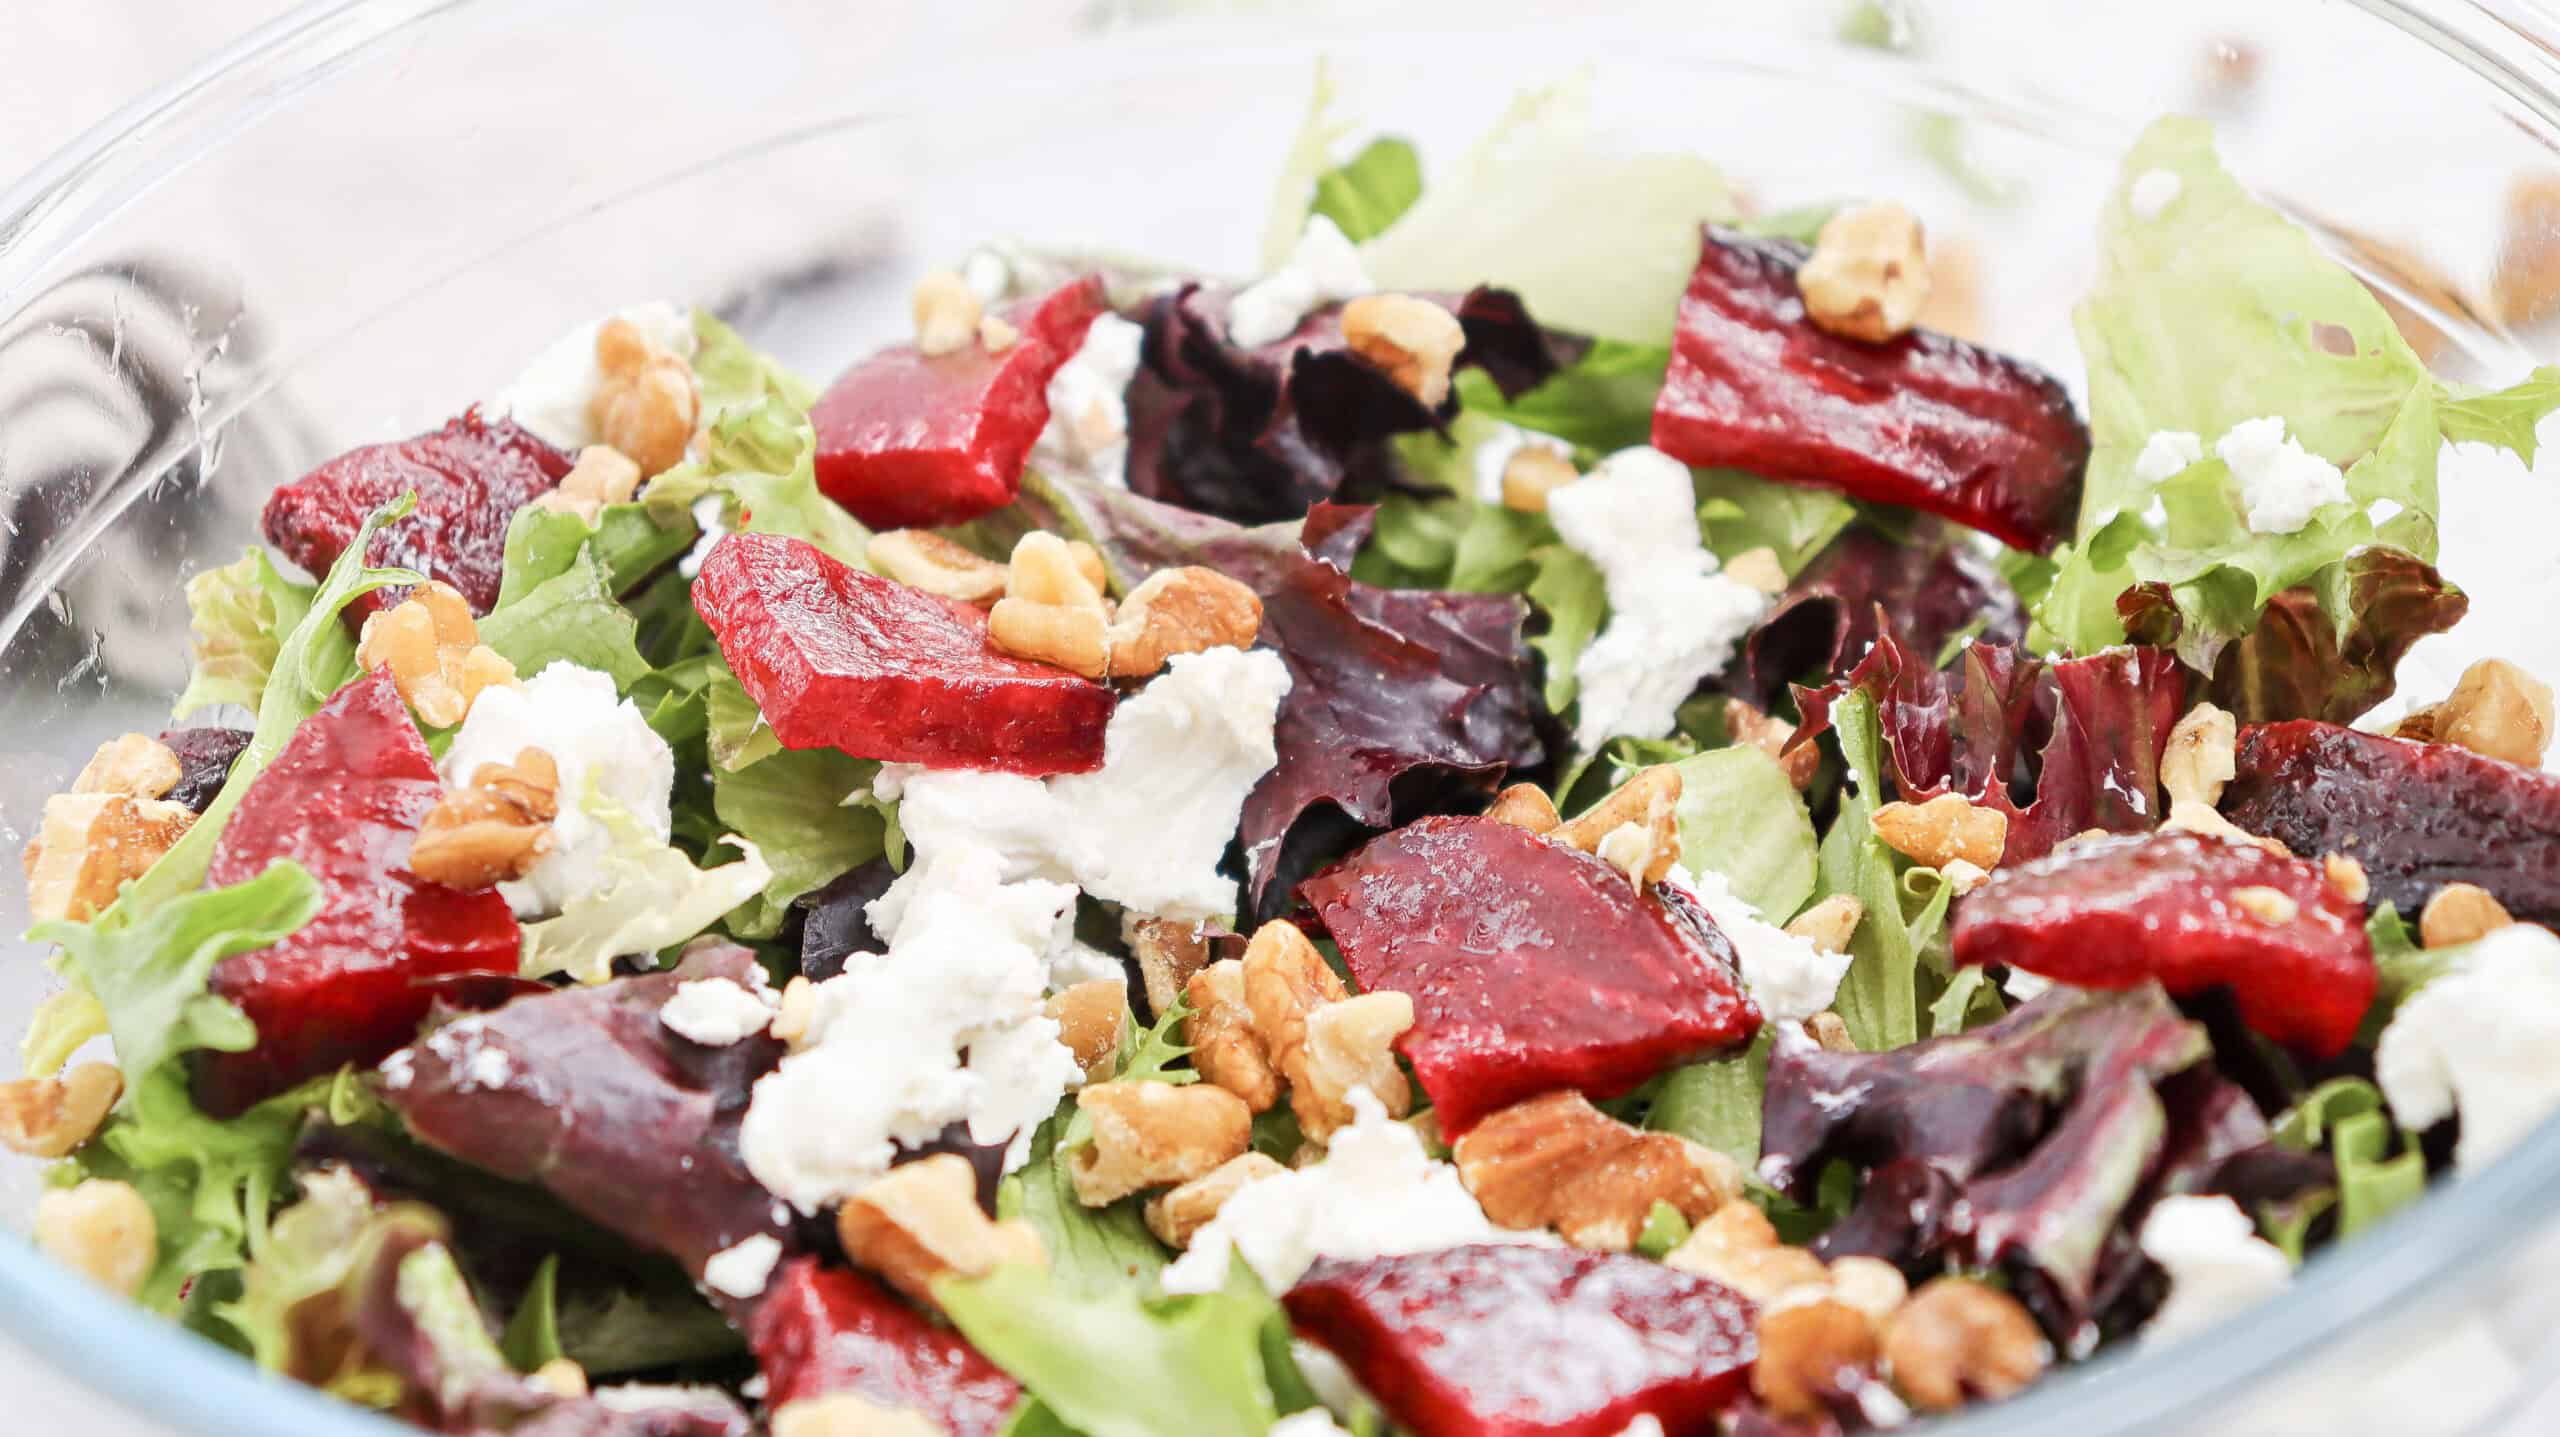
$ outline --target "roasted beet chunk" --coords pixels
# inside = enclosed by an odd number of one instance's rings
[[[1284,1300],[1297,1331],[1340,1358],[1401,1429],[1426,1437],[1612,1437],[1645,1416],[1673,1437],[1712,1433],[1717,1415],[1742,1394],[1756,1350],[1754,1304],[1716,1282],[1630,1255],[1514,1246],[1473,1246],[1359,1261],[1321,1260]]]
[[[249,1052],[200,1054],[196,1094],[207,1111],[228,1116],[255,1101],[343,1063],[370,1063],[409,1040],[430,1004],[430,981],[459,974],[512,975],[517,969],[522,936],[506,903],[495,891],[465,892],[422,880],[405,867],[418,826],[443,795],[430,754],[386,672],[350,684],[301,725],[247,791],[225,826],[210,863],[209,882],[224,886],[254,877],[277,859],[295,859],[319,882],[321,910],[310,923],[271,948],[227,958],[212,970],[210,991],[239,1004],[259,1030],[259,1044]]]
[[[2072,532],[2090,438],[2060,382],[2029,365],[1929,330],[1915,330],[1879,345],[1833,335],[1811,324],[1799,295],[1795,274],[1808,252],[1794,241],[1753,237],[1711,226],[1678,315],[1671,365],[1654,409],[1653,445],[1691,465],[1725,467],[1939,514],[2023,549],[2046,552]]]
[[[779,1268],[747,1328],[750,1342],[768,1384],[767,1403],[775,1410],[805,1399],[846,1392],[885,1409],[914,1409],[953,1437],[991,1437],[1003,1428],[1021,1397],[1021,1387],[959,1335],[908,1307],[868,1277],[803,1258]]]
[[[2279,856],[2252,845],[2187,832],[2163,831],[2152,835],[2084,840],[2027,865],[2000,869],[1986,886],[1959,903],[1951,937],[1958,965],[2000,964],[2082,988],[2114,990],[2156,979],[2174,997],[2228,985],[2243,1019],[2261,1035],[2326,1058],[2350,1043],[2374,995],[2377,979],[2361,906],[2337,893],[2315,863]]]
[[[722,654],[785,747],[835,748],[859,757],[1039,775],[1096,770],[1104,759],[1104,731],[1115,702],[1110,689],[1053,667],[1012,659],[988,646],[985,615],[972,607],[851,568],[798,539],[739,533],[723,539],[706,558],[693,587],[694,606],[718,639]]]
[[[1339,865],[1302,885],[1363,990],[1396,990],[1412,995],[1417,1022],[1399,1043],[1451,1137],[1513,1102],[1564,1086],[1604,1100],[1687,1058],[1749,1038],[1760,1025],[1759,1011],[1739,992],[1731,949],[1702,914],[1673,915],[1607,863],[1494,819],[1458,817],[1423,820],[1374,840]]]
[[[2369,876],[2372,901],[2393,903],[2403,916],[2414,916],[2440,887],[2460,881],[2486,889],[2520,920],[2560,925],[2560,776],[2485,757],[2454,745],[2393,739],[2323,722],[2304,720],[2247,727],[2239,737],[2235,776],[2221,801],[2225,816],[2250,833],[2276,838],[2305,858],[2337,853],[2358,859]]]
[[[826,494],[874,528],[926,527],[962,523],[1010,503],[1020,485],[1025,459],[1048,419],[1047,386],[1106,307],[1102,279],[1090,275],[1004,312],[1020,337],[999,352],[975,341],[953,352],[928,357],[911,345],[895,346],[857,364],[832,385],[810,411],[817,438],[816,476]]]
[[[416,512],[377,531],[366,557],[371,564],[408,567],[460,590],[476,613],[486,614],[498,599],[507,531],[517,509],[556,486],[574,459],[508,420],[486,421],[474,409],[428,435],[353,450],[273,492],[263,512],[264,536],[296,564],[314,575],[325,573],[351,542],[369,513],[408,492],[418,493]],[[406,590],[386,589],[360,596],[345,610],[349,625],[399,601]]]
[[[164,797],[201,814],[225,785],[234,762],[253,736],[248,730],[220,727],[196,727],[162,732],[158,740],[177,756],[182,771],[178,784]]]

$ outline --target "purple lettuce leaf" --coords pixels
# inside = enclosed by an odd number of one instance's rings
[[[1889,629],[1914,653],[1936,657],[1953,638],[1980,624],[1976,639],[1994,645],[2014,644],[2024,636],[2025,620],[2013,590],[1960,526],[1919,515],[1901,538],[1864,524],[1852,524],[1796,576],[1769,616],[1748,638],[1734,687],[1737,694],[1765,710],[1786,693],[1790,682],[1812,675],[1826,678],[1842,671]]]
[[[899,876],[885,855],[852,868],[796,902],[805,911],[800,947],[801,973],[815,983],[839,977],[853,952],[885,952],[886,945],[870,924],[867,909]]]

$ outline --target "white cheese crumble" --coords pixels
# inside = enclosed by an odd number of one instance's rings
[[[660,1020],[679,1035],[706,1046],[730,1046],[766,1029],[775,1013],[777,1001],[771,991],[756,992],[728,978],[718,977],[683,982],[660,1010]]]
[[[2305,527],[2316,510],[2327,505],[2346,502],[2348,496],[2342,471],[2325,459],[2304,450],[2298,441],[2287,436],[2281,416],[2267,416],[2237,423],[2215,443],[2215,453],[2228,466],[2240,489],[2248,529],[2257,534],[2291,534]]]
[[[2451,968],[2402,1002],[2376,1048],[2375,1073],[2395,1119],[2412,1133],[2459,1112],[2462,1120],[2456,1162],[2465,1171],[2493,1160],[2523,1140],[2560,1104],[2560,937],[2537,925],[2518,924],[2489,933],[2455,959]]]
[[[2134,217],[2146,221],[2155,219],[2176,201],[2182,191],[2183,182],[2180,176],[2166,169],[2154,168],[2144,172],[2133,181],[2128,192],[2128,205]]]
[[[1142,326],[1106,313],[1094,319],[1078,351],[1056,370],[1046,389],[1048,418],[1030,453],[1029,465],[1047,475],[1088,480],[1125,489],[1128,446],[1127,391],[1139,367],[1144,336]]]
[[[484,764],[513,764],[524,747],[539,747],[553,759],[559,774],[559,813],[552,823],[553,847],[523,879],[501,884],[499,890],[519,917],[547,916],[604,885],[612,838],[596,814],[599,803],[613,803],[661,844],[670,837],[673,752],[631,702],[620,698],[609,675],[562,659],[520,685],[488,687],[477,697],[440,765],[440,777],[448,787],[465,786]]]
[[[1477,446],[1472,455],[1472,466],[1475,495],[1483,503],[1502,504],[1504,495],[1504,474],[1513,459],[1525,449],[1540,449],[1570,460],[1573,454],[1572,446],[1553,437],[1501,423],[1494,434]]]
[[[1375,290],[1355,248],[1331,219],[1317,214],[1309,218],[1290,258],[1281,268],[1237,293],[1231,303],[1228,321],[1229,338],[1240,347],[1255,348],[1288,337],[1313,309],[1369,294]]]
[[[624,309],[573,328],[537,354],[520,375],[486,405],[489,413],[510,415],[517,424],[556,446],[572,452],[599,441],[590,418],[590,405],[604,378],[595,356],[596,338],[607,319],[618,318],[631,322],[654,344],[690,358],[697,344],[690,309],[665,301],[653,301]]]
[[[1374,1095],[1357,1087],[1350,1093],[1355,1122],[1336,1133],[1322,1161],[1251,1183],[1236,1193],[1197,1234],[1183,1256],[1162,1272],[1162,1286],[1167,1293],[1206,1293],[1226,1283],[1232,1254],[1240,1254],[1271,1291],[1286,1291],[1320,1258],[1356,1259],[1425,1252],[1478,1243],[1550,1244],[1554,1239],[1542,1232],[1515,1232],[1494,1227],[1449,1163],[1432,1160],[1411,1128],[1390,1119]]]
[[[1347,1437],[1345,1430],[1336,1421],[1332,1413],[1322,1407],[1312,1407],[1280,1418],[1272,1423],[1268,1430],[1270,1437]]]
[[[1718,561],[1701,540],[1692,481],[1685,465],[1650,447],[1638,446],[1611,455],[1585,477],[1551,492],[1547,511],[1564,543],[1592,560],[1603,575],[1610,612],[1609,622],[1576,662],[1580,701],[1575,743],[1587,753],[1614,736],[1659,738],[1674,729],[1678,705],[1729,661],[1737,645],[1770,609],[1770,595],[1718,573]]]
[[[2022,969],[2011,968],[2001,984],[2009,997],[2021,1003],[2030,1002],[2050,992],[2057,986],[2054,981]]]
[[[741,1300],[754,1298],[763,1292],[783,1251],[777,1238],[766,1234],[755,1234],[715,1254],[707,1261],[704,1272],[704,1283],[721,1294]]]
[[[2202,460],[2205,454],[2199,436],[2188,431],[2162,430],[2151,434],[2135,458],[2130,472],[2133,479],[2147,486],[2157,486]]]
[[[731,532],[726,522],[725,497],[713,492],[698,498],[691,507],[691,513],[699,531],[697,540],[679,561],[679,576],[688,579],[698,577],[702,565],[715,545]]]
[[[1737,952],[1746,989],[1770,1022],[1800,1022],[1830,1007],[1852,958],[1849,954],[1822,951],[1811,941],[1769,924],[1752,904],[1732,892],[1726,877],[1711,870],[1691,871],[1675,864],[1668,879],[1693,894]]]
[[[2257,1236],[2254,1223],[2230,1197],[2173,1196],[2161,1199],[2146,1217],[2138,1239],[2144,1254],[2164,1268],[2171,1283],[2168,1297],[2143,1331],[2144,1341],[2163,1341],[2207,1328],[2266,1299],[2289,1284],[2292,1268],[2281,1251]]]

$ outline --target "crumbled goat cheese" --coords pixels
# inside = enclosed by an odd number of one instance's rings
[[[2345,501],[2349,498],[2341,471],[2327,460],[2304,450],[2298,441],[2286,436],[2283,418],[2270,415],[2236,424],[2215,443],[2215,452],[2229,468],[2239,486],[2248,530],[2261,534],[2290,534],[2305,528],[2316,509]]]
[[[447,786],[463,786],[486,764],[512,764],[525,747],[540,747],[553,759],[559,774],[559,812],[552,824],[553,847],[522,880],[501,884],[499,890],[519,917],[547,916],[603,886],[612,839],[596,812],[600,802],[618,806],[660,843],[670,836],[674,758],[671,750],[631,702],[620,698],[609,675],[563,660],[552,663],[522,685],[487,688],[477,697],[439,767]]]
[[[678,562],[680,576],[687,579],[697,578],[702,565],[715,545],[731,532],[726,522],[724,497],[718,494],[706,494],[692,503],[691,513],[699,531],[697,539],[688,551]]]
[[[2488,1163],[2519,1143],[2560,1104],[2560,936],[2532,924],[2518,924],[2491,932],[2459,955],[2448,970],[2401,1003],[2374,1053],[2377,1079],[2397,1122],[2413,1133],[2458,1112],[2462,1121],[2456,1163],[2465,1170]]]
[[[763,1292],[781,1255],[781,1245],[777,1238],[766,1234],[755,1234],[715,1254],[707,1261],[704,1271],[704,1283],[721,1294],[741,1300],[754,1298]]]
[[[1162,1286],[1168,1294],[1217,1291],[1227,1281],[1232,1253],[1239,1253],[1271,1291],[1285,1291],[1320,1258],[1355,1259],[1426,1252],[1472,1243],[1551,1243],[1547,1233],[1500,1230],[1489,1221],[1451,1164],[1432,1160],[1411,1128],[1389,1119],[1374,1094],[1355,1088],[1350,1095],[1355,1122],[1337,1133],[1320,1162],[1253,1182],[1236,1193],[1196,1235],[1184,1255],[1162,1273]]]
[[[611,1412],[639,1415],[700,1407],[706,1404],[726,1405],[728,1398],[720,1388],[704,1385],[683,1385],[624,1383],[595,1388],[590,1399]]]
[[[2002,986],[2010,998],[2022,1003],[2031,1001],[2053,990],[2056,985],[2054,981],[2022,969],[2011,968],[2006,974]]]
[[[1502,504],[1504,496],[1504,475],[1512,460],[1525,449],[1541,449],[1570,460],[1573,453],[1572,446],[1556,438],[1502,423],[1495,434],[1478,445],[1471,456],[1476,497],[1486,504]]]
[[[1128,446],[1127,392],[1139,366],[1144,333],[1141,326],[1107,313],[1094,320],[1077,352],[1055,372],[1045,391],[1050,414],[1028,458],[1031,467],[1051,476],[1083,479],[1125,489]]]
[[[1688,468],[1657,450],[1641,446],[1613,453],[1588,475],[1551,493],[1547,511],[1564,543],[1592,560],[1602,573],[1610,611],[1609,622],[1575,665],[1580,689],[1576,744],[1587,753],[1617,735],[1656,739],[1672,731],[1678,705],[1729,661],[1737,645],[1769,610],[1771,598],[1750,586],[1717,573],[1718,561],[1701,540]]]
[[[775,1013],[776,999],[770,991],[758,993],[730,979],[717,977],[684,982],[660,1010],[661,1021],[681,1036],[707,1046],[729,1046],[766,1029]]]
[[[1311,215],[1288,263],[1236,294],[1231,303],[1228,324],[1230,340],[1250,349],[1278,341],[1293,332],[1310,312],[1325,305],[1369,294],[1376,288],[1361,263],[1357,250],[1330,218]]]
[[[2273,1295],[2290,1283],[2291,1268],[2282,1251],[2258,1237],[2255,1224],[2230,1197],[2169,1196],[2158,1201],[2145,1220],[2138,1238],[2143,1253],[2165,1270],[2170,1282],[2169,1296],[2143,1331],[2145,1341],[2163,1341],[2207,1328]]]
[[[1693,894],[1739,955],[1742,976],[1751,997],[1771,1022],[1800,1022],[1830,1007],[1851,960],[1851,954],[1825,952],[1810,941],[1767,923],[1753,905],[1732,892],[1726,877],[1712,870],[1692,871],[1674,864],[1667,880]]]
[[[2179,197],[2183,187],[2182,178],[2170,170],[2155,168],[2144,172],[2133,181],[2128,193],[2129,208],[2136,218],[2147,221],[2156,218]]]
[[[2147,486],[2157,486],[2202,460],[2204,452],[2199,435],[2185,431],[2163,430],[2151,434],[2135,458],[2130,472],[2133,479]]]
[[[1270,1437],[1349,1437],[1330,1412],[1319,1405],[1280,1418],[1271,1424],[1268,1430]]]
[[[596,338],[607,319],[620,318],[632,323],[654,344],[690,358],[697,343],[690,310],[670,302],[658,301],[638,305],[575,327],[538,353],[524,371],[486,406],[490,413],[510,415],[517,424],[557,447],[573,452],[599,441],[590,418],[590,405],[604,379],[595,357]]]

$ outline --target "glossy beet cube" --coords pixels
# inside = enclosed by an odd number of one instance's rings
[[[1756,1351],[1754,1305],[1716,1282],[1632,1255],[1506,1245],[1469,1247],[1358,1261],[1321,1260],[1283,1299],[1297,1331],[1343,1361],[1399,1428],[1422,1437],[1615,1437],[1639,1417],[1653,1417],[1669,1437],[1712,1434],[1718,1415],[1744,1393]]]
[[[2116,990],[2155,980],[2176,997],[2227,984],[2244,1021],[2263,1036],[2328,1058],[2350,1043],[2375,993],[2377,977],[2362,908],[2328,884],[2319,865],[2216,837],[2166,829],[2155,834],[2085,840],[2030,863],[2005,868],[1958,905],[1952,931],[1953,957],[1959,965],[2000,964],[2082,988]]]
[[[1361,989],[1405,991],[1414,999],[1416,1025],[1398,1042],[1450,1137],[1462,1134],[1484,1115],[1556,1088],[1574,1088],[1597,1100],[1620,1095],[1676,1063],[1751,1038],[1762,1017],[1740,990],[1730,947],[1701,912],[1674,914],[1607,863],[1494,819],[1428,818],[1374,840],[1299,889],[1327,926]]]
[[[485,421],[474,409],[428,435],[353,450],[273,492],[265,507],[261,525],[267,540],[315,577],[326,572],[353,539],[369,513],[411,491],[419,495],[416,511],[376,532],[366,556],[368,563],[411,568],[460,591],[476,613],[486,614],[498,600],[507,530],[517,509],[558,485],[575,459],[508,420]],[[373,612],[398,602],[406,590],[388,589],[360,596],[344,610],[351,628]]]
[[[460,974],[514,975],[522,936],[508,905],[494,890],[467,892],[422,880],[406,867],[418,826],[443,795],[429,751],[386,672],[352,682],[299,727],[234,808],[212,856],[207,880],[216,887],[249,880],[277,859],[294,859],[319,882],[323,903],[311,923],[269,948],[224,959],[211,971],[210,990],[240,1005],[259,1031],[258,1046],[244,1053],[201,1053],[196,1075],[198,1101],[221,1116],[344,1063],[371,1064],[410,1039],[429,1008],[432,981]]]
[[[854,569],[800,540],[761,534],[733,534],[714,546],[692,587],[695,607],[717,638],[724,657],[782,743],[788,748],[835,748],[858,757],[1039,775],[1097,769],[1104,759],[1104,732],[1115,702],[1111,689],[1056,668],[1010,658],[988,645],[985,614],[970,606]]]
[[[2304,720],[2249,726],[2239,736],[2235,776],[2221,801],[2224,814],[2246,830],[2278,839],[2306,858],[2338,852],[2358,859],[2369,877],[2372,901],[2393,903],[2402,917],[2414,919],[2430,896],[2446,884],[2463,881],[2486,889],[2518,919],[2560,925],[2560,776],[2486,757],[2454,745],[2403,741],[2323,722]]]
[[[2024,363],[1933,331],[1916,329],[1881,345],[1829,334],[1807,318],[1795,276],[1808,251],[1792,240],[1751,237],[1711,226],[1677,318],[1672,360],[1653,413],[1652,443],[1691,466],[1739,468],[1768,478],[1836,490],[1859,499],[1922,509],[1988,533],[2012,546],[2044,553],[2071,533],[2090,449],[2089,435],[2059,380]]]
[[[747,1327],[750,1344],[768,1384],[767,1403],[775,1411],[797,1400],[850,1392],[879,1407],[920,1411],[952,1437],[995,1437],[1021,1399],[1021,1387],[954,1330],[939,1326],[867,1276],[802,1257],[779,1268]]]
[[[1046,389],[1054,373],[1076,352],[1093,320],[1107,309],[1101,278],[1090,275],[1003,312],[1020,337],[999,352],[975,341],[951,353],[927,356],[912,345],[894,346],[858,363],[831,386],[810,411],[817,438],[816,475],[823,492],[874,528],[932,527],[966,522],[1011,502],[1019,488],[1026,457],[1049,417]]]

